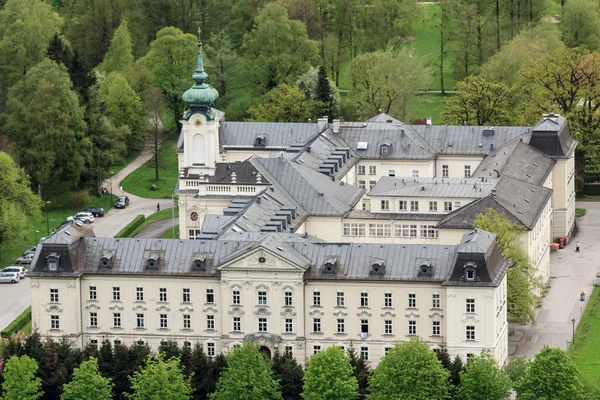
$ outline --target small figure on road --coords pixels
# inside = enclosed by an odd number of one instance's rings
[[[576,252],[580,252],[580,244],[577,240],[576,245]]]
[[[120,189],[122,196],[124,194],[123,189],[122,185],[121,187],[120,185]]]
[[[158,203],[157,206],[157,212],[160,211],[160,203]]]

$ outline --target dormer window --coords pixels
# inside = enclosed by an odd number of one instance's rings
[[[258,135],[255,139],[254,146],[257,147],[265,147],[266,143],[266,135]]]
[[[59,255],[55,253],[51,253],[51,254],[47,256],[47,270],[50,271],[54,272],[58,272],[60,264],[59,263],[60,257]]]
[[[377,259],[372,263],[370,273],[374,275],[383,275],[385,272],[385,261],[380,259]]]
[[[390,146],[386,144],[382,145],[381,144],[380,150],[380,154],[383,156],[385,156],[389,155]]]
[[[206,254],[202,254],[200,255],[199,255],[194,259],[193,264],[194,268],[198,270],[205,271],[206,269],[206,261],[207,257]]]
[[[158,265],[159,257],[157,253],[153,254],[148,258],[147,263],[146,265],[148,269],[157,269],[158,267]]]
[[[464,265],[464,277],[465,281],[472,282],[476,280],[477,278],[477,266],[471,263]]]
[[[111,268],[112,266],[112,254],[105,254],[100,258],[100,262],[99,266],[103,268]]]
[[[335,274],[337,271],[337,265],[338,261],[337,257],[331,257],[326,259],[323,268],[323,272],[329,274]]]
[[[432,266],[430,261],[424,261],[419,267],[418,275],[421,276],[431,276],[432,274]]]

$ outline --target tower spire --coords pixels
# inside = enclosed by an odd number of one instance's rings
[[[190,108],[189,112],[194,112],[198,111],[208,113],[211,107],[218,97],[218,91],[205,82],[209,75],[204,71],[202,51],[201,31],[199,27],[198,32],[198,43],[197,62],[196,69],[192,76],[195,82],[195,84],[183,94],[183,101],[187,103]]]
[[[201,29],[199,26],[198,31],[198,47],[197,60],[197,64],[195,72],[192,76],[197,85],[202,85],[208,77],[207,73],[204,70],[203,64],[202,49],[201,33]]]

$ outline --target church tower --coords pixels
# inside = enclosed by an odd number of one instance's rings
[[[198,33],[198,49],[196,69],[192,77],[196,83],[183,94],[183,99],[190,109],[185,113],[182,123],[182,129],[184,144],[184,152],[179,161],[179,171],[186,170],[188,175],[214,176],[219,154],[219,114],[211,107],[218,97],[218,91],[206,83],[208,76],[203,67],[202,46],[199,28]]]

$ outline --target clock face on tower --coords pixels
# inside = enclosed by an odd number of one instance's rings
[[[198,216],[197,212],[192,212],[190,215],[190,217],[192,221],[196,221],[198,220]]]
[[[201,119],[196,119],[195,122],[195,126],[199,127],[200,126],[204,123],[203,122]]]

